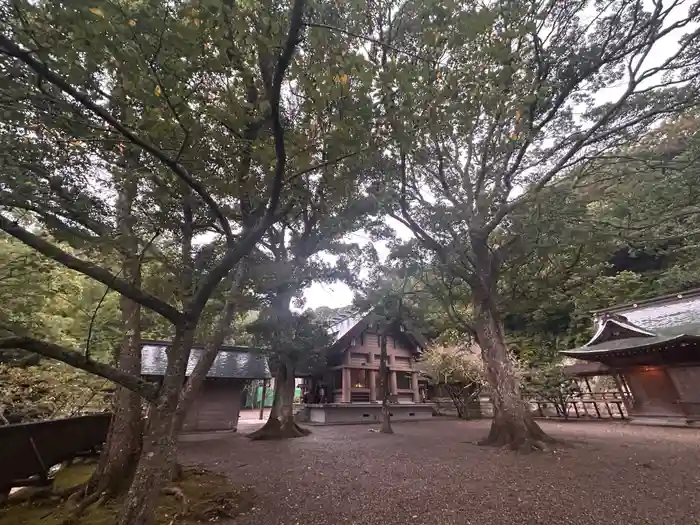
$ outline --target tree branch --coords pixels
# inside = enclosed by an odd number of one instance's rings
[[[60,361],[74,367],[109,380],[140,395],[145,399],[151,401],[155,399],[158,391],[157,386],[136,376],[121,371],[109,365],[90,360],[80,353],[56,344],[29,337],[21,337],[16,336],[0,339],[0,349],[21,349]]]
[[[278,211],[287,160],[284,133],[280,111],[281,87],[286,72],[292,60],[296,48],[300,41],[300,34],[303,27],[303,14],[306,0],[295,0],[290,17],[290,24],[285,45],[277,60],[270,92],[270,105],[272,113],[272,129],[276,158],[276,165],[265,214],[256,226],[247,231],[238,242],[231,246],[219,263],[202,281],[185,310],[185,315],[191,319],[197,319],[201,314],[210,296],[221,281],[241,259],[250,253],[269,227],[281,218],[287,210]]]
[[[157,147],[147,142],[122,123],[107,110],[94,103],[86,93],[82,93],[62,77],[51,70],[44,64],[32,56],[32,52],[24,50],[4,35],[0,34],[0,52],[13,57],[23,62],[37,74],[66,93],[89,111],[100,118],[120,133],[131,142],[140,147],[167,167],[179,178],[202,198],[220,223],[228,242],[233,244],[234,238],[229,222],[218,205],[202,184],[195,180],[184,167]]]
[[[134,286],[101,267],[78,258],[62,250],[58,247],[21,227],[15,222],[8,219],[0,213],[0,229],[49,258],[54,260],[71,269],[98,281],[137,303],[156,312],[175,324],[180,322],[182,315],[179,311],[167,303],[153,296]]]

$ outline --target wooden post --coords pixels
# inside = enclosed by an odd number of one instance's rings
[[[398,393],[397,383],[397,379],[395,367],[395,357],[393,354],[388,356],[389,363],[390,369],[390,394],[395,397]]]
[[[420,403],[420,396],[418,378],[418,372],[413,371],[411,375],[411,385],[413,393],[413,403]]]
[[[630,407],[628,397],[623,386],[619,373],[613,373],[613,378],[618,389],[619,390],[622,402],[627,413],[629,415],[630,411]],[[624,416],[620,409],[622,415],[624,420]],[[618,404],[618,409],[620,406]]]
[[[259,420],[263,420],[264,412],[265,400],[267,393],[267,385],[268,381],[267,380],[263,380],[262,390],[261,395],[260,407],[259,416]]]
[[[602,419],[601,416],[600,412],[598,408],[597,403],[590,384],[587,377],[584,380],[590,394],[591,394],[593,401],[593,405],[597,415],[598,419]]]
[[[369,370],[369,396],[370,402],[376,402],[377,400],[376,380],[377,376],[377,371],[373,370]]]
[[[351,403],[351,376],[349,368],[342,368],[342,375],[341,398],[343,403]]]
[[[578,394],[579,401],[580,401],[586,416],[587,418],[589,415],[587,405],[584,400],[583,397],[581,390],[580,380],[576,381],[578,389],[579,390],[577,396]]]

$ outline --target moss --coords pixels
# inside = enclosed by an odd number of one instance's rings
[[[96,467],[96,463],[92,462],[93,463],[75,463],[66,468],[60,469],[54,478],[53,485],[53,489],[58,492],[64,490],[86,483],[90,478]]]
[[[177,524],[189,524],[210,523],[225,519],[231,519],[253,508],[254,496],[250,490],[233,486],[225,476],[198,469],[186,469],[182,480],[174,485],[185,495],[188,503],[187,514],[177,518]],[[62,501],[48,499],[25,503],[0,508],[0,525],[60,525],[69,514],[69,510]],[[82,525],[114,525],[118,516],[122,500],[113,500],[100,505],[94,505],[86,510],[77,521]],[[160,498],[156,511],[156,524],[161,525],[169,525],[181,510],[181,502],[175,495],[164,495]],[[71,487],[70,483],[80,484],[86,482],[95,466],[79,464],[66,468],[60,481],[58,475],[56,481],[62,488]]]

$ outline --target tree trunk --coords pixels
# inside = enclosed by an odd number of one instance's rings
[[[288,363],[279,363],[275,376],[275,390],[273,404],[268,420],[260,429],[250,434],[249,438],[253,440],[269,440],[302,437],[310,434],[309,430],[301,427],[294,421],[293,406],[295,387],[293,370]]]
[[[476,304],[476,317],[475,328],[485,367],[487,379],[492,389],[494,416],[488,437],[481,444],[493,446],[503,446],[524,452],[543,448],[544,443],[553,441],[541,429],[534,419],[521,395],[519,382],[508,350],[499,316],[487,305],[482,302]]]
[[[389,398],[390,400],[390,386],[389,375],[390,373],[388,365],[386,328],[384,328],[381,335],[380,344],[380,381],[382,392],[382,423],[380,431],[383,433],[392,434],[393,432],[390,419],[391,418]]]
[[[241,261],[236,270],[236,276],[228,291],[223,309],[219,314],[216,326],[211,338],[207,344],[204,352],[188,379],[181,395],[176,415],[175,427],[178,433],[182,431],[187,412],[196,398],[206,377],[218,354],[219,348],[223,345],[231,330],[241,289],[247,276],[247,268],[245,261]]]
[[[137,468],[120,516],[119,525],[152,525],[154,518],[154,511],[159,496],[169,479],[176,461],[176,412],[187,365],[194,338],[194,328],[178,326],[173,343],[168,352],[168,363],[158,398],[149,408],[142,449]]]
[[[451,387],[450,385],[446,385],[446,389],[450,396],[452,400],[454,406],[460,419],[467,419],[466,410],[466,403],[464,398],[463,389],[460,387]]]
[[[113,416],[104,449],[101,455],[98,467],[88,483],[86,494],[107,492],[110,496],[126,492],[133,478],[140,453],[143,428],[141,399],[139,395],[121,386],[117,386],[114,397]],[[137,178],[128,176],[138,163],[138,152],[127,152],[122,159],[122,166],[127,175],[120,177],[117,181],[118,193],[116,207],[117,228],[119,232],[120,250],[123,255],[122,269],[125,280],[137,287],[141,287],[141,263],[138,242],[134,232],[135,219],[133,213],[133,205],[138,193]],[[141,310],[138,304],[123,296],[120,299],[121,320],[124,331],[121,343],[116,355],[116,366],[122,371],[138,377],[141,371],[140,339]]]

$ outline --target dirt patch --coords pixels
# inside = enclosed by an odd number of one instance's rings
[[[182,480],[172,486],[179,490],[161,496],[156,512],[158,525],[170,525],[176,517],[177,524],[201,524],[233,519],[243,513],[250,511],[255,501],[254,493],[249,488],[236,486],[224,475],[197,468],[188,468],[184,470]],[[0,525],[60,525],[70,513],[64,501],[54,496],[0,508]],[[82,525],[113,525],[116,521],[122,502],[118,500],[89,507],[77,521]],[[54,482],[54,490],[60,490],[87,482],[95,465],[76,465],[60,471]],[[185,496],[187,503],[187,512],[181,516],[182,502],[179,493]]]

